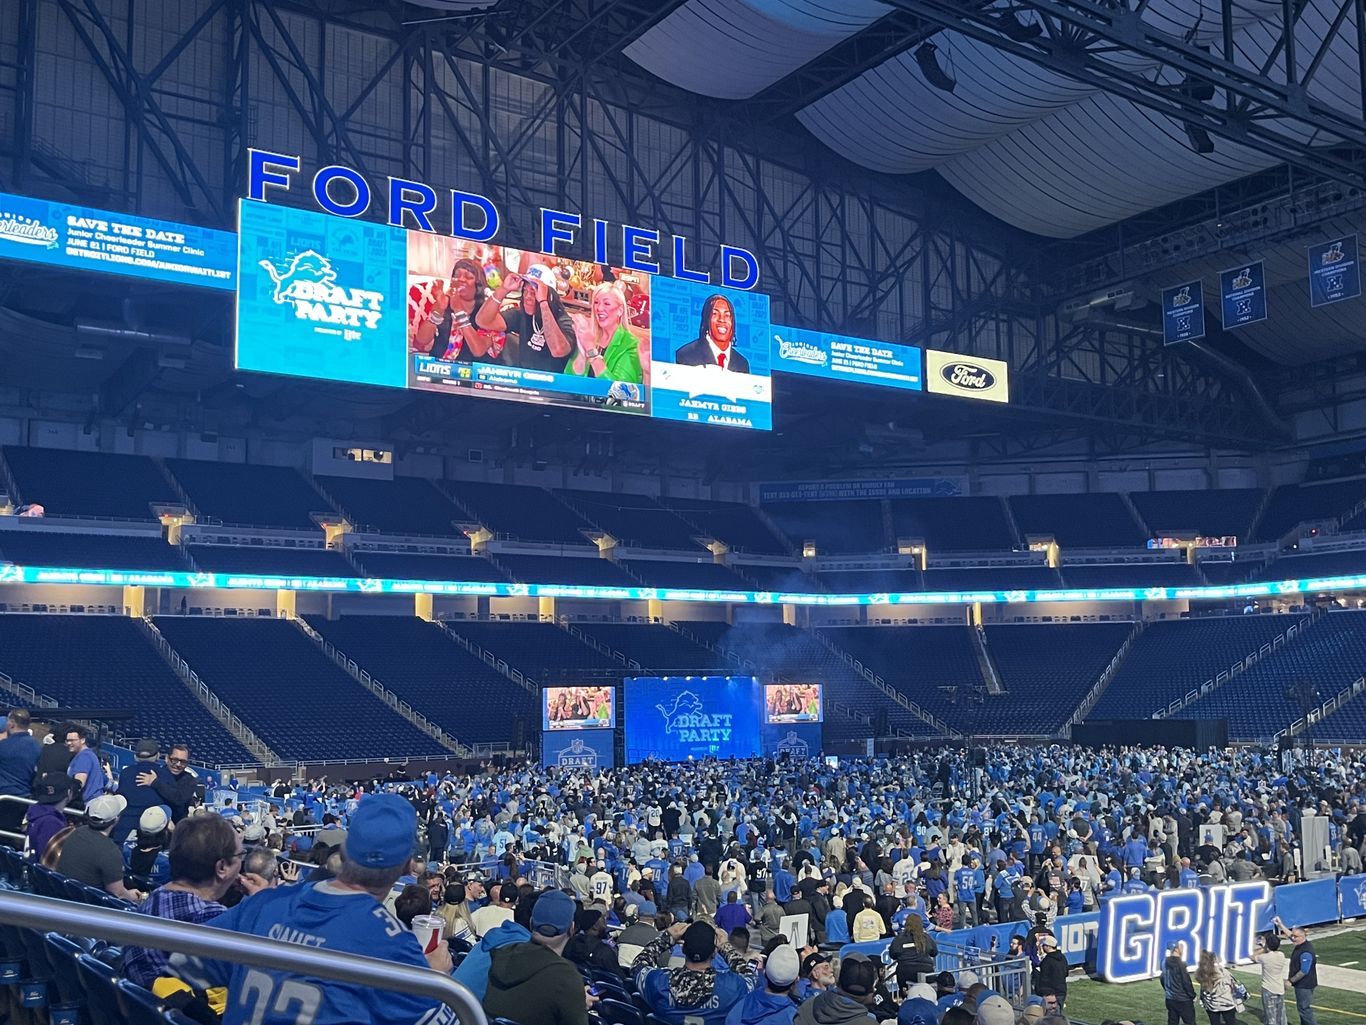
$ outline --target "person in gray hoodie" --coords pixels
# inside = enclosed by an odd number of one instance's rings
[[[877,966],[865,955],[853,953],[842,957],[836,990],[817,993],[800,1006],[793,1025],[862,1025],[877,1021],[871,1009],[876,1000]]]

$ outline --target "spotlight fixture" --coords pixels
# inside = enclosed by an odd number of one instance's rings
[[[1027,42],[1040,36],[1044,29],[1041,23],[1037,21],[1026,22],[1022,21],[1019,14],[1011,9],[1001,12],[994,17],[997,26],[1007,38],[1017,42]]]
[[[1205,155],[1213,153],[1215,149],[1214,143],[1208,132],[1199,126],[1190,122],[1183,122],[1182,124],[1191,148],[1196,154]]]
[[[926,41],[914,52],[914,58],[924,77],[929,84],[936,88],[950,93],[954,92],[957,83],[941,66],[937,56],[938,48],[932,41]]]

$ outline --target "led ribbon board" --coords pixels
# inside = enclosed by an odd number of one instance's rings
[[[46,567],[0,564],[0,584],[41,584],[168,587],[185,589],[272,590],[390,594],[470,595],[496,597],[552,597],[597,600],[651,600],[738,604],[824,606],[984,604],[1025,604],[1043,602],[1086,602],[1216,600],[1366,590],[1366,574],[1217,586],[944,592],[821,593],[733,591],[633,586],[616,587],[579,585],[368,578],[280,576],[178,571],[149,571]]]
[[[1160,977],[1164,960],[1175,944],[1184,943],[1184,960],[1189,967],[1196,966],[1201,951],[1212,950],[1224,964],[1247,963],[1252,956],[1258,908],[1271,900],[1271,887],[1264,880],[1200,889],[1183,889],[1117,896],[1101,904],[1096,964],[1102,977],[1111,982],[1132,982]]]

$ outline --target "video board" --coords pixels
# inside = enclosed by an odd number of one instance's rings
[[[913,391],[922,391],[922,350],[916,347],[787,326],[773,325],[773,369],[789,373]]]
[[[812,683],[784,683],[765,685],[765,723],[772,724],[823,723],[823,697],[821,685]]]
[[[594,729],[614,729],[616,724],[615,711],[615,688],[608,686],[546,687],[542,692],[543,730],[550,731]]]
[[[236,238],[228,232],[0,192],[0,258],[80,270],[92,270],[175,283],[231,290],[236,286]]]
[[[244,199],[239,212],[240,262],[236,358],[238,369],[581,408],[758,429],[772,427],[769,302],[763,294]]]
[[[748,758],[761,754],[761,686],[753,677],[634,677],[625,679],[625,751],[628,765],[646,760],[681,761],[705,758]]]

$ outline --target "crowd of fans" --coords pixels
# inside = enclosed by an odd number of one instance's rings
[[[1366,837],[1366,771],[1338,752],[1286,768],[1262,751],[1088,750],[1060,746],[1003,748],[975,771],[961,750],[928,750],[892,760],[707,762],[591,771],[518,765],[391,783],[288,782],[206,795],[187,768],[189,751],[143,741],[132,765],[110,781],[76,725],[65,732],[65,764],[28,734],[28,714],[16,709],[0,742],[0,792],[36,795],[24,823],[32,856],[80,881],[136,902],[139,912],[451,971],[495,1015],[523,1023],[585,1022],[602,1001],[638,998],[664,1023],[829,1023],[897,1020],[905,1025],[1032,1025],[1065,1015],[1069,970],[1052,930],[1057,916],[1094,908],[1109,895],[1251,878],[1291,881],[1325,854],[1299,851],[1303,815],[1328,817],[1332,871],[1359,874]],[[446,1012],[432,1002],[353,986],[290,980],[290,1002],[270,1004],[284,975],[130,947],[123,958],[125,975],[213,1021],[284,1022],[306,1004],[313,1022],[442,1021]],[[1024,959],[1032,982],[1029,1002],[987,973],[936,971],[939,944],[968,945],[946,933],[1001,922],[1020,923],[1003,951],[982,935],[983,960]],[[1265,1005],[1283,1023],[1285,1002],[1275,1005],[1276,972],[1294,987],[1302,1025],[1315,1025],[1302,989],[1316,984],[1312,948],[1302,932],[1284,933],[1296,946],[1287,960],[1274,936],[1261,951]],[[1194,976],[1211,1025],[1222,1025],[1234,988],[1225,968],[1214,962]],[[1163,973],[1171,1023],[1194,1021],[1194,987],[1185,972]],[[416,917],[436,914],[445,941],[426,954],[410,930]],[[846,943],[886,941],[884,954],[832,956]],[[785,916],[804,916],[805,936],[783,929]],[[83,803],[84,817],[65,824],[72,803]]]

